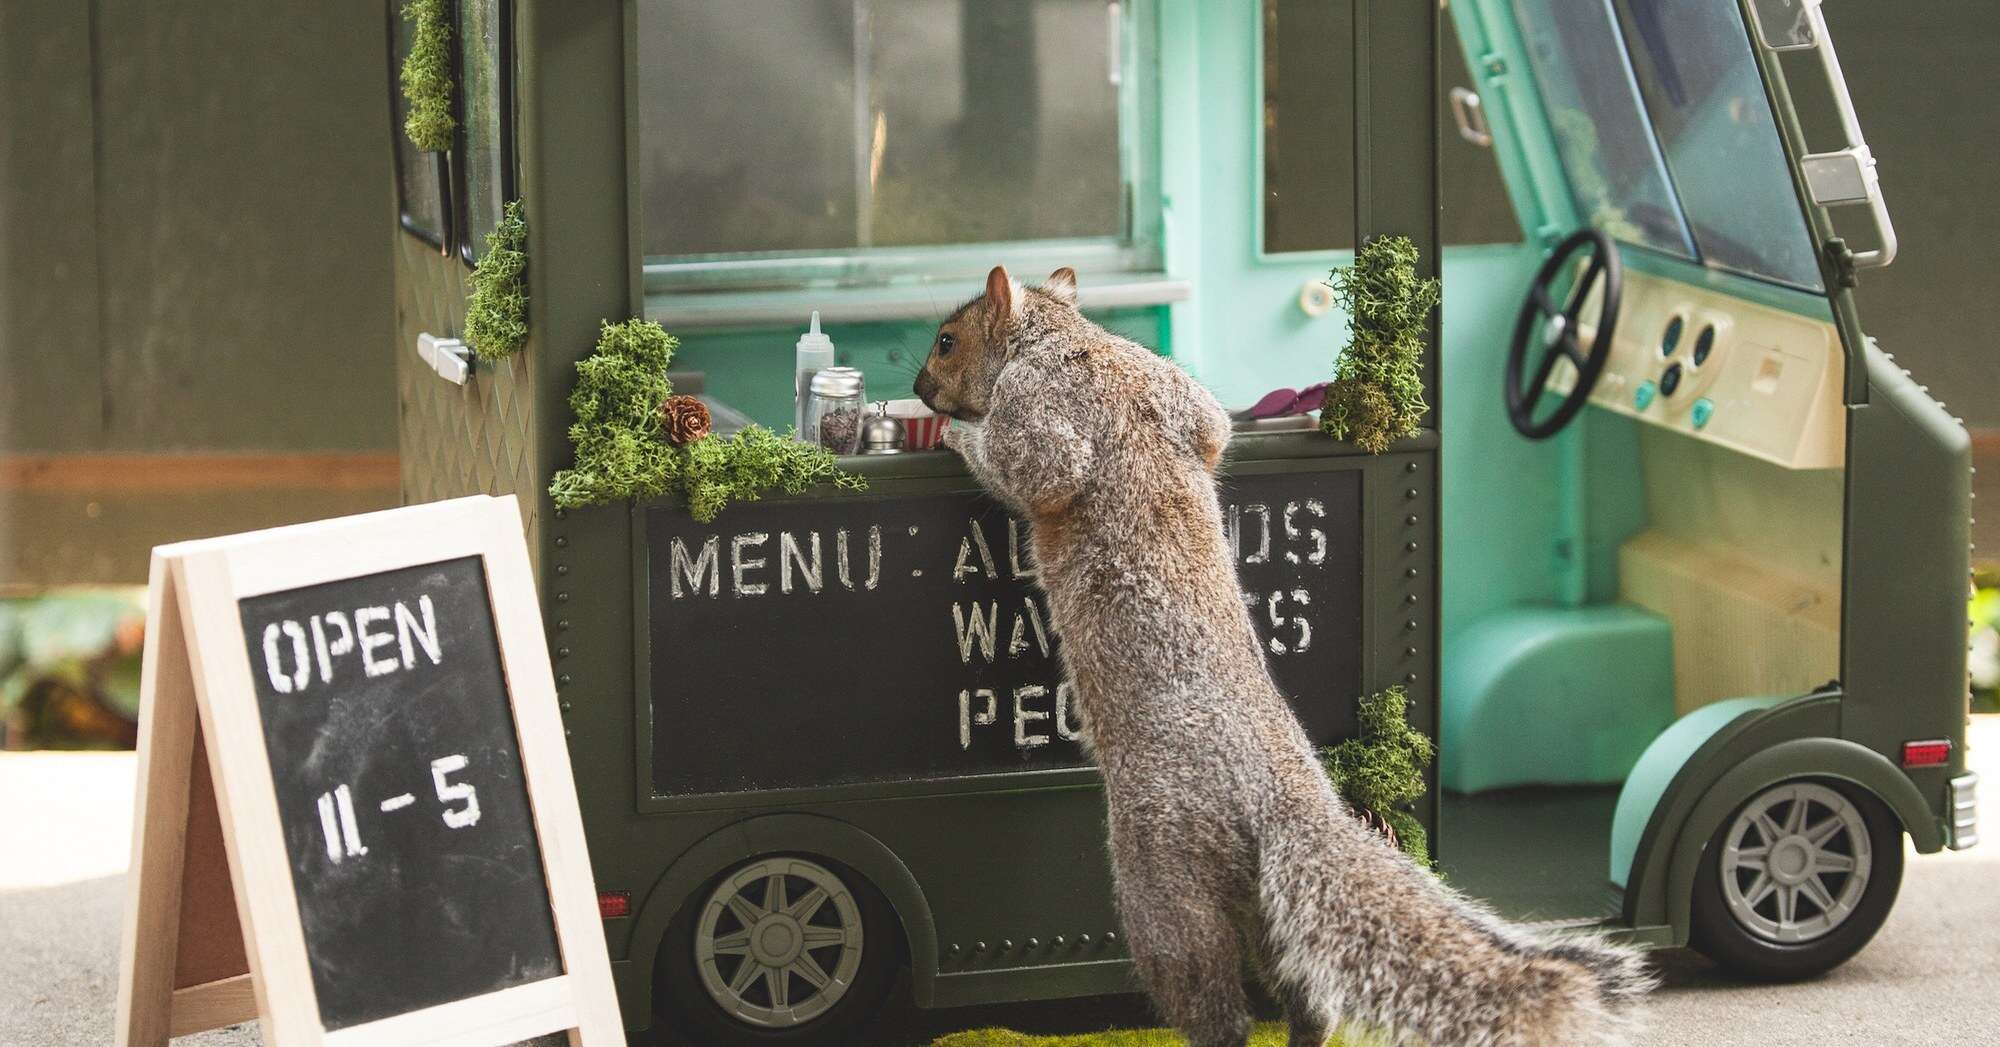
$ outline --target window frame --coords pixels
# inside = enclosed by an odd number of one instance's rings
[[[1105,0],[1108,15],[1115,6],[1120,14],[1118,114],[1122,228],[1116,236],[926,245],[648,256],[643,254],[644,209],[637,158],[628,166],[628,197],[644,296],[687,296],[835,288],[874,289],[931,282],[974,282],[996,263],[1018,272],[1039,273],[1065,266],[1108,277],[1164,276],[1164,212],[1160,147],[1160,54],[1158,26],[1160,0]],[[636,45],[627,52],[626,98],[638,98],[638,57]],[[628,133],[635,142],[639,132],[634,104]],[[636,25],[636,4],[628,24]]]
[[[457,241],[455,250],[468,269],[476,267],[480,245],[476,243],[471,221],[471,197],[468,174],[471,162],[465,69],[464,11],[466,3],[478,3],[482,0],[450,0],[453,27],[454,127],[452,150],[457,162],[450,163],[455,187],[453,223]],[[503,205],[518,198],[515,146],[515,5],[513,0],[493,0],[499,33],[499,51],[496,74],[499,135],[497,148],[500,163],[497,179]]]
[[[399,225],[404,232],[442,253],[447,253],[456,235],[453,191],[449,151],[442,153],[438,173],[439,210],[442,228],[435,235],[423,227],[413,216],[405,190],[404,146],[407,142],[403,125],[404,100],[400,80],[402,56],[398,37],[402,21],[400,0],[385,0],[385,30],[387,55],[390,149]]]

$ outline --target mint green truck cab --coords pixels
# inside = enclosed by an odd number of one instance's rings
[[[1372,236],[1408,236],[1445,290],[1419,374],[1429,409],[1420,432],[1377,455],[1318,433],[1309,418],[1244,422],[1221,479],[1249,607],[1275,674],[1317,742],[1352,736],[1356,699],[1398,685],[1440,753],[1418,815],[1451,882],[1515,917],[1593,927],[1653,946],[1693,946],[1750,978],[1796,978],[1837,965],[1864,945],[1893,905],[1905,856],[1976,842],[1973,778],[1964,768],[1968,441],[1962,428],[1863,331],[1850,288],[1896,254],[1893,229],[1816,0],[1230,0],[825,0],[794,2],[456,0],[456,144],[424,154],[399,137],[396,252],[404,494],[410,502],[483,491],[521,494],[625,1020],[715,1043],[833,1042],[878,1011],[899,969],[922,1008],[1093,995],[1134,988],[1109,889],[1098,781],[1081,749],[1018,530],[944,450],[843,460],[870,488],[769,495],[698,523],[671,497],[560,511],[545,492],[570,457],[567,394],[602,321],[646,316],[679,337],[675,388],[704,395],[719,416],[783,429],[793,414],[793,341],[814,309],[875,398],[902,397],[940,319],[999,261],[1025,280],[1071,264],[1091,316],[1172,356],[1235,407],[1327,378],[1348,328],[1322,281]],[[518,355],[470,363],[460,348],[472,262],[509,199],[528,217],[529,341]],[[1807,142],[1797,107],[1824,109],[1842,141]],[[392,55],[411,42],[389,4]]]

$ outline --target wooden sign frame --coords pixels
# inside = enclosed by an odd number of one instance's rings
[[[534,583],[515,498],[479,496],[154,549],[150,581],[133,846],[117,1017],[119,1047],[164,1047],[169,1037],[259,1017],[266,1044],[328,1047],[502,1044],[566,1029],[574,1047],[623,1044],[624,1040]],[[330,1031],[322,1025],[239,608],[245,598],[472,556],[481,558],[563,972],[537,981]],[[200,886],[183,875],[191,862],[215,867],[214,855],[199,856],[204,819],[219,820],[236,912],[202,906]],[[188,967],[215,971],[247,967],[242,973],[185,984]],[[194,781],[204,754],[214,791]]]

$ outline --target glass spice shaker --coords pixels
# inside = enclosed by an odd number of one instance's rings
[[[812,435],[822,447],[837,454],[852,455],[858,450],[864,401],[863,372],[850,366],[835,366],[822,369],[813,375],[805,414],[806,432]]]

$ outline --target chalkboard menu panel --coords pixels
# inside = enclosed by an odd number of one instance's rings
[[[1045,598],[1034,582],[1026,527],[982,495],[952,494],[868,500],[773,502],[732,506],[717,530],[668,505],[647,511],[654,791],[661,796],[974,775],[1085,764],[1069,689],[1063,681]],[[1247,606],[1274,673],[1313,738],[1326,743],[1352,735],[1360,681],[1361,473],[1356,469],[1243,476],[1223,483],[1225,514]]]
[[[473,556],[243,599],[239,607],[321,1021],[329,1031],[563,974],[481,557]]]

